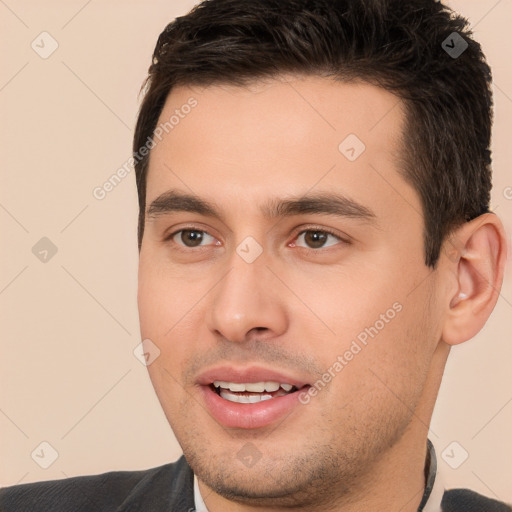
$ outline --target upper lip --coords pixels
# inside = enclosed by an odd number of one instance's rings
[[[308,384],[308,382],[297,377],[292,376],[284,372],[259,366],[241,367],[229,366],[225,365],[211,368],[200,373],[197,379],[197,383],[201,385],[210,385],[215,381],[221,381],[237,383],[275,382],[283,384],[291,384],[299,389]]]

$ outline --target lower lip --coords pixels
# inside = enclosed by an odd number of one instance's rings
[[[201,385],[200,387],[204,400],[209,411],[218,422],[227,427],[249,429],[261,428],[269,425],[276,421],[285,417],[296,407],[301,404],[298,399],[299,394],[303,389],[297,391],[286,395],[251,404],[232,402],[221,397],[213,390],[211,386]]]

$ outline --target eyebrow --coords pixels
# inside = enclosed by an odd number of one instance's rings
[[[278,199],[274,198],[270,199],[261,209],[263,216],[269,219],[273,219],[281,217],[289,217],[302,214],[318,214],[331,215],[360,220],[370,223],[376,223],[376,214],[368,207],[340,194],[324,192],[300,196],[300,197]],[[191,212],[206,216],[222,219],[223,217],[216,205],[193,194],[184,193],[176,190],[168,190],[153,200],[147,209],[146,214],[149,219],[174,212]]]

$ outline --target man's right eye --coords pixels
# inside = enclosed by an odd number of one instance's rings
[[[207,245],[213,241],[215,246],[220,244],[213,236],[209,234],[205,231],[194,229],[182,229],[171,234],[168,239],[172,240],[179,245],[189,248],[192,248]]]

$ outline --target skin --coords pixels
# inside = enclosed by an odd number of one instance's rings
[[[138,298],[142,338],[150,338],[162,352],[148,369],[163,410],[199,482],[200,491],[210,511],[297,510],[417,510],[422,495],[428,427],[450,346],[471,338],[482,328],[496,302],[503,277],[506,241],[500,218],[489,213],[461,226],[444,245],[436,271],[424,265],[420,196],[401,178],[396,160],[405,110],[393,94],[368,84],[335,82],[319,76],[284,76],[246,86],[177,87],[171,91],[160,119],[164,122],[192,96],[198,105],[152,149],[147,184],[147,205],[169,189],[192,193],[217,205],[221,218],[183,211],[147,217],[140,255]],[[285,419],[263,428],[224,428],[206,410],[196,379],[199,373],[223,362],[243,367],[256,363],[313,383],[351,346],[352,341],[398,301],[403,309],[305,405],[298,405]],[[259,210],[269,200],[322,192],[341,193],[374,211],[374,222],[322,213],[268,219]],[[338,146],[352,132],[363,141],[367,149],[352,163],[339,151]],[[256,239],[264,252],[252,263],[247,263],[235,250],[248,235]],[[206,232],[200,246],[188,247],[179,234],[165,241],[165,237],[184,228]],[[250,468],[243,464],[237,454],[250,441],[262,457]],[[325,246],[311,245],[311,231],[331,230],[339,235],[325,238]]]

